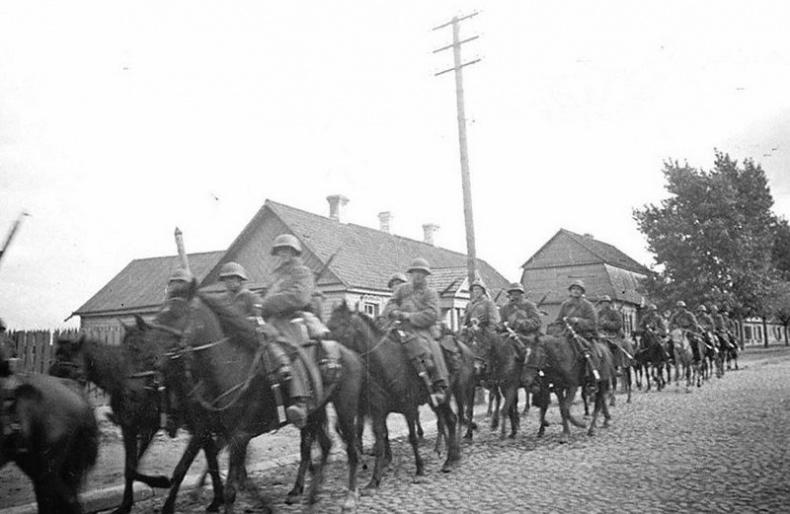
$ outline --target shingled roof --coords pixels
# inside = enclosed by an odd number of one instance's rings
[[[331,218],[311,213],[267,199],[263,209],[268,208],[285,223],[300,240],[323,263],[336,252],[336,256],[329,268],[348,288],[365,288],[385,290],[389,279],[394,273],[405,271],[412,259],[419,256],[427,259],[433,269],[454,269],[450,273],[454,278],[465,275],[466,254],[431,245],[424,242],[351,223],[342,223]],[[508,281],[484,260],[478,259],[478,272],[491,289],[506,288]]]
[[[254,288],[261,287],[274,262],[268,252],[269,240],[263,241],[258,229],[271,215],[279,220],[275,225],[288,230],[300,240],[306,251],[306,264],[316,270],[324,266],[332,255],[336,254],[328,269],[322,275],[321,284],[341,284],[348,289],[388,291],[387,282],[394,273],[405,270],[413,258],[419,256],[427,259],[434,270],[431,280],[439,292],[450,296],[464,285],[466,273],[466,255],[419,241],[359,225],[345,223],[283,204],[268,200],[225,251],[189,254],[190,267],[201,285],[218,290],[216,282],[221,265],[230,260],[235,260],[241,249],[253,244],[256,262],[247,269],[251,281],[249,285]],[[105,286],[73,314],[79,316],[102,314],[122,314],[156,307],[162,302],[166,280],[179,263],[177,255],[133,260]],[[508,285],[507,280],[484,260],[478,259],[478,272],[493,294]]]
[[[645,275],[649,273],[648,269],[612,245],[595,239],[589,235],[581,235],[562,228],[521,266],[524,270],[529,269],[554,268],[574,265],[593,264],[606,264],[640,274]],[[563,245],[562,249],[556,248]]]
[[[81,315],[95,313],[108,313],[115,312],[122,314],[127,311],[136,311],[147,307],[155,308],[161,304],[164,298],[164,290],[171,273],[181,265],[178,255],[138,259],[132,261],[72,315]],[[190,269],[198,280],[202,280],[224,255],[224,251],[207,252],[188,254]]]

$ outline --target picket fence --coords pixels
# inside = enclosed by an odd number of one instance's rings
[[[8,334],[8,345],[10,345],[10,354],[16,356],[15,371],[20,372],[47,373],[55,358],[54,351],[55,342],[61,337],[74,338],[78,336],[80,332],[73,330],[36,330],[32,331],[13,331]],[[99,329],[89,329],[81,332],[92,338],[110,344],[120,344],[123,334],[121,328],[110,327]],[[89,383],[86,390],[92,402],[97,406],[109,404],[109,397],[94,385]]]

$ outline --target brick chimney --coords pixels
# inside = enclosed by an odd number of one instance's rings
[[[424,237],[423,241],[428,244],[435,246],[434,235],[438,230],[440,228],[438,224],[428,223],[422,225]]]
[[[393,218],[391,211],[384,211],[379,213],[378,212],[379,227],[382,232],[391,233],[391,225]]]
[[[339,194],[334,194],[336,195],[331,195],[326,198],[329,204],[329,217],[341,223],[342,219],[341,214],[344,206],[349,202],[348,198],[344,196]]]

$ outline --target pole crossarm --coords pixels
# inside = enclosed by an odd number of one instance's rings
[[[459,70],[459,69],[476,63],[481,61],[481,59],[480,58],[464,63],[457,67],[454,67],[435,73],[434,76],[438,76],[452,71]]]
[[[432,53],[436,54],[442,51],[453,48],[460,45],[479,39],[479,35],[476,35],[469,38],[462,40],[457,43],[450,44],[435,50],[434,49]]]
[[[449,21],[441,25],[434,27],[431,31],[435,31],[451,25],[460,21],[471,18],[479,14],[479,11],[476,11],[470,14],[460,17],[454,17]]]

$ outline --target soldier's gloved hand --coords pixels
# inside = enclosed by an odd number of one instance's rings
[[[401,319],[400,317],[402,313],[398,310],[394,310],[390,312],[389,317],[392,319],[397,321]]]
[[[279,368],[278,373],[281,381],[287,381],[291,379],[292,377],[292,372],[290,366],[286,365],[283,365]]]
[[[405,312],[400,312],[400,320],[403,321],[409,321],[410,319],[411,313]]]

